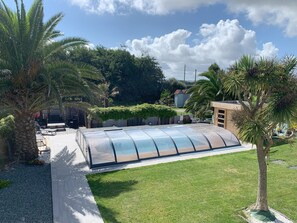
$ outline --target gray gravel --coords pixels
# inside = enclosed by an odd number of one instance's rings
[[[12,167],[8,170],[0,171],[0,179],[6,179],[12,182],[10,186],[0,190],[0,222],[7,223],[53,223],[52,206],[51,174],[50,164],[46,164],[42,166],[36,166],[19,164]]]

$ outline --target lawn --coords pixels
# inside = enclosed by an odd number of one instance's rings
[[[96,201],[105,222],[121,222],[126,223],[140,222],[169,223],[192,222],[223,223],[244,222],[238,215],[241,209],[255,202],[257,185],[257,163],[255,150],[239,153],[182,161],[101,174],[88,175],[87,177]],[[268,169],[268,187],[269,205],[283,213],[297,222],[297,170],[286,168],[290,165],[297,166],[297,144],[287,144],[272,148],[271,160],[285,160],[279,164],[270,162]]]
[[[190,112],[186,112],[186,109],[184,108],[173,108],[177,113],[179,115],[190,115],[191,113]]]

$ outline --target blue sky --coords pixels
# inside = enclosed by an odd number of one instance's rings
[[[226,68],[244,54],[249,54],[255,56],[275,57],[279,58],[289,54],[297,55],[297,2],[293,0],[209,0],[207,4],[202,0],[44,0],[45,14],[46,19],[58,12],[62,12],[65,16],[58,28],[67,36],[77,36],[85,38],[93,45],[101,45],[108,48],[115,48],[125,44],[126,49],[137,56],[148,55],[155,57],[160,64],[166,77],[175,77],[183,80],[183,66],[187,64],[187,71],[186,80],[194,79],[193,73],[196,68],[198,73],[205,71],[210,64],[214,62],[218,63],[222,68]],[[27,9],[31,4],[33,0],[24,0]],[[4,2],[13,7],[13,1],[8,0]]]

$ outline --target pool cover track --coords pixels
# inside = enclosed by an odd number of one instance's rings
[[[77,130],[76,136],[76,140],[90,168],[119,164],[138,161],[148,159],[177,155],[221,148],[236,146],[240,146],[239,140],[229,131],[223,128],[208,124],[191,124],[187,125],[169,125],[125,127],[121,128],[113,127],[109,128],[81,129]]]

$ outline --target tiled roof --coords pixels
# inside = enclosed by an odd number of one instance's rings
[[[174,94],[174,95],[181,94],[186,94],[187,92],[187,90],[186,89],[182,90],[181,89],[177,89]]]

